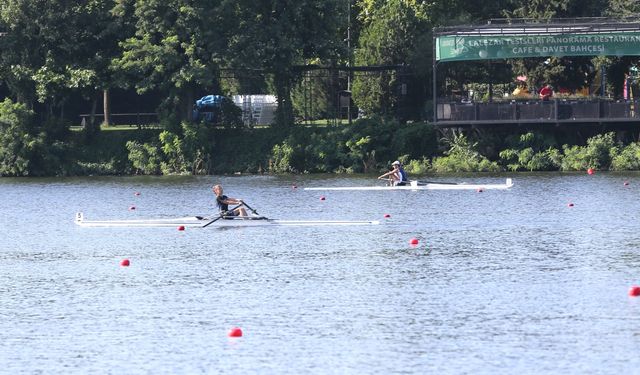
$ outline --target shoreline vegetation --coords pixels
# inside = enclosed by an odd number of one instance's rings
[[[571,26],[564,38],[582,37],[582,26],[606,36],[616,31],[623,38],[628,27],[638,26],[639,2],[616,0],[558,0],[550,2],[503,0],[480,6],[470,0],[422,1],[308,0],[257,2],[132,0],[79,2],[7,0],[0,13],[0,176],[167,175],[198,175],[240,173],[376,173],[387,170],[393,160],[400,160],[411,174],[462,172],[606,170],[640,170],[640,148],[635,108],[640,87],[640,62],[632,45],[602,53],[588,49],[572,56],[550,52],[524,58],[517,54],[491,54],[475,45],[457,60],[435,52],[434,43],[443,29],[514,25],[533,30]],[[439,129],[429,123],[441,102],[463,108],[458,114],[484,113],[485,109],[503,118],[501,103],[509,102],[509,121],[503,124],[489,118],[471,123],[455,120],[466,129]],[[541,105],[523,117],[520,102],[555,100],[554,116],[538,115]],[[592,117],[568,117],[574,107],[559,109],[558,100],[598,101],[579,110]],[[613,115],[599,104],[622,103]],[[109,126],[136,123],[125,130]],[[617,133],[607,133],[615,125]]]
[[[161,175],[194,175],[248,173],[252,174],[321,173],[376,173],[388,169],[391,161],[398,159],[403,163],[407,172],[416,175],[431,173],[525,171],[576,171],[589,169],[618,171],[640,170],[640,142],[623,142],[616,139],[616,133],[611,132],[592,136],[583,145],[562,143],[552,133],[530,132],[476,136],[472,134],[453,133],[443,138],[431,124],[422,122],[401,124],[396,121],[382,118],[359,119],[348,125],[333,125],[321,127],[292,126],[286,129],[262,128],[245,129],[221,128],[201,123],[182,122],[177,130],[172,131],[155,128],[104,131],[88,128],[72,131],[64,127],[37,125],[33,120],[33,113],[21,104],[16,104],[8,99],[0,103],[0,121],[4,131],[0,133],[0,176]]]

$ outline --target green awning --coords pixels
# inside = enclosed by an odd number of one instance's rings
[[[436,37],[436,60],[444,62],[453,61],[486,60],[495,59],[561,56],[595,56],[599,55],[614,56],[640,56],[640,31],[623,32],[580,34],[532,35],[450,35]]]

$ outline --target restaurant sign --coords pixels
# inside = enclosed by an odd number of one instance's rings
[[[603,33],[595,34],[567,34],[545,35],[519,35],[515,36],[497,35],[454,35],[436,37],[436,61],[460,61],[558,56],[595,56],[599,55],[614,56],[640,56],[640,31],[634,32]]]

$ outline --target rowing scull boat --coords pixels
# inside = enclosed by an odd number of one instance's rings
[[[410,181],[409,185],[395,186],[359,186],[337,187],[309,187],[303,189],[305,190],[311,190],[336,191],[359,190],[503,190],[511,188],[513,186],[513,182],[511,178],[507,178],[505,184],[477,184],[455,183],[420,183],[417,181]]]
[[[270,219],[260,216],[237,217],[226,219],[219,219],[219,217],[208,218],[197,216],[193,216],[174,218],[152,219],[120,220],[85,220],[83,214],[80,212],[76,214],[75,223],[80,226],[85,227],[177,227],[182,226],[196,228],[204,228],[210,223],[214,226],[224,227],[235,226],[338,226],[376,225],[381,223],[378,221],[347,221],[299,220],[284,220]]]

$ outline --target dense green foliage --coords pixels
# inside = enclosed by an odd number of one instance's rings
[[[499,153],[499,157],[508,170],[515,171],[536,171],[555,170],[560,167],[560,153],[556,147],[555,140],[544,137],[540,134],[535,134],[530,132],[521,135],[513,148],[507,148]]]
[[[472,143],[463,135],[456,135],[451,139],[446,141],[449,147],[444,156],[435,158],[432,163],[434,172],[463,172],[480,171],[485,172],[494,171],[498,171],[501,169],[496,162],[492,162],[482,155],[476,149],[477,143]]]
[[[29,110],[22,104],[15,104],[6,98],[0,105],[0,176],[33,176],[57,174],[66,163],[64,159],[67,155],[67,145],[58,138],[65,131],[55,124],[48,124],[44,126],[37,125],[33,119],[33,112]]]
[[[300,129],[294,132],[283,141],[273,147],[270,170],[277,173],[288,172],[373,172],[384,168],[400,155],[405,155],[405,159],[422,155],[433,156],[437,151],[437,138],[433,127],[424,123],[406,124],[401,125],[394,121],[378,119],[357,120],[352,126],[342,127],[330,127],[314,129]]]
[[[613,134],[598,135],[585,142],[551,143],[549,134],[513,131],[487,148],[487,138],[454,135],[439,141],[440,134],[424,122],[430,111],[433,27],[484,23],[489,19],[523,17],[542,21],[555,17],[627,17],[639,14],[638,1],[608,0],[497,0],[492,2],[393,0],[275,0],[257,2],[245,0],[57,0],[41,1],[5,0],[0,8],[0,93],[6,98],[0,105],[0,176],[134,173],[169,174],[232,172],[369,172],[386,168],[389,161],[400,158],[411,172],[523,170],[632,169],[639,165],[636,143],[621,144]],[[546,82],[576,90],[592,82],[601,67],[607,71],[609,96],[620,97],[625,75],[638,58],[630,56],[598,58],[544,57],[490,64],[473,62],[453,63],[439,69],[444,86],[435,88],[445,94],[512,81],[515,75],[526,75],[531,86]],[[222,129],[188,122],[195,98],[209,94],[275,94],[279,105],[271,129],[243,129],[238,112],[223,110]],[[154,96],[161,130],[124,132],[118,135],[101,132],[94,115],[101,110],[107,123],[110,115],[109,92],[116,89]],[[348,126],[306,127],[296,125],[296,119],[308,120],[346,117],[339,96],[351,90],[350,114],[365,113],[365,117]],[[81,132],[70,132],[80,113],[91,113],[90,120]],[[372,68],[349,72],[345,67],[355,65]]]

